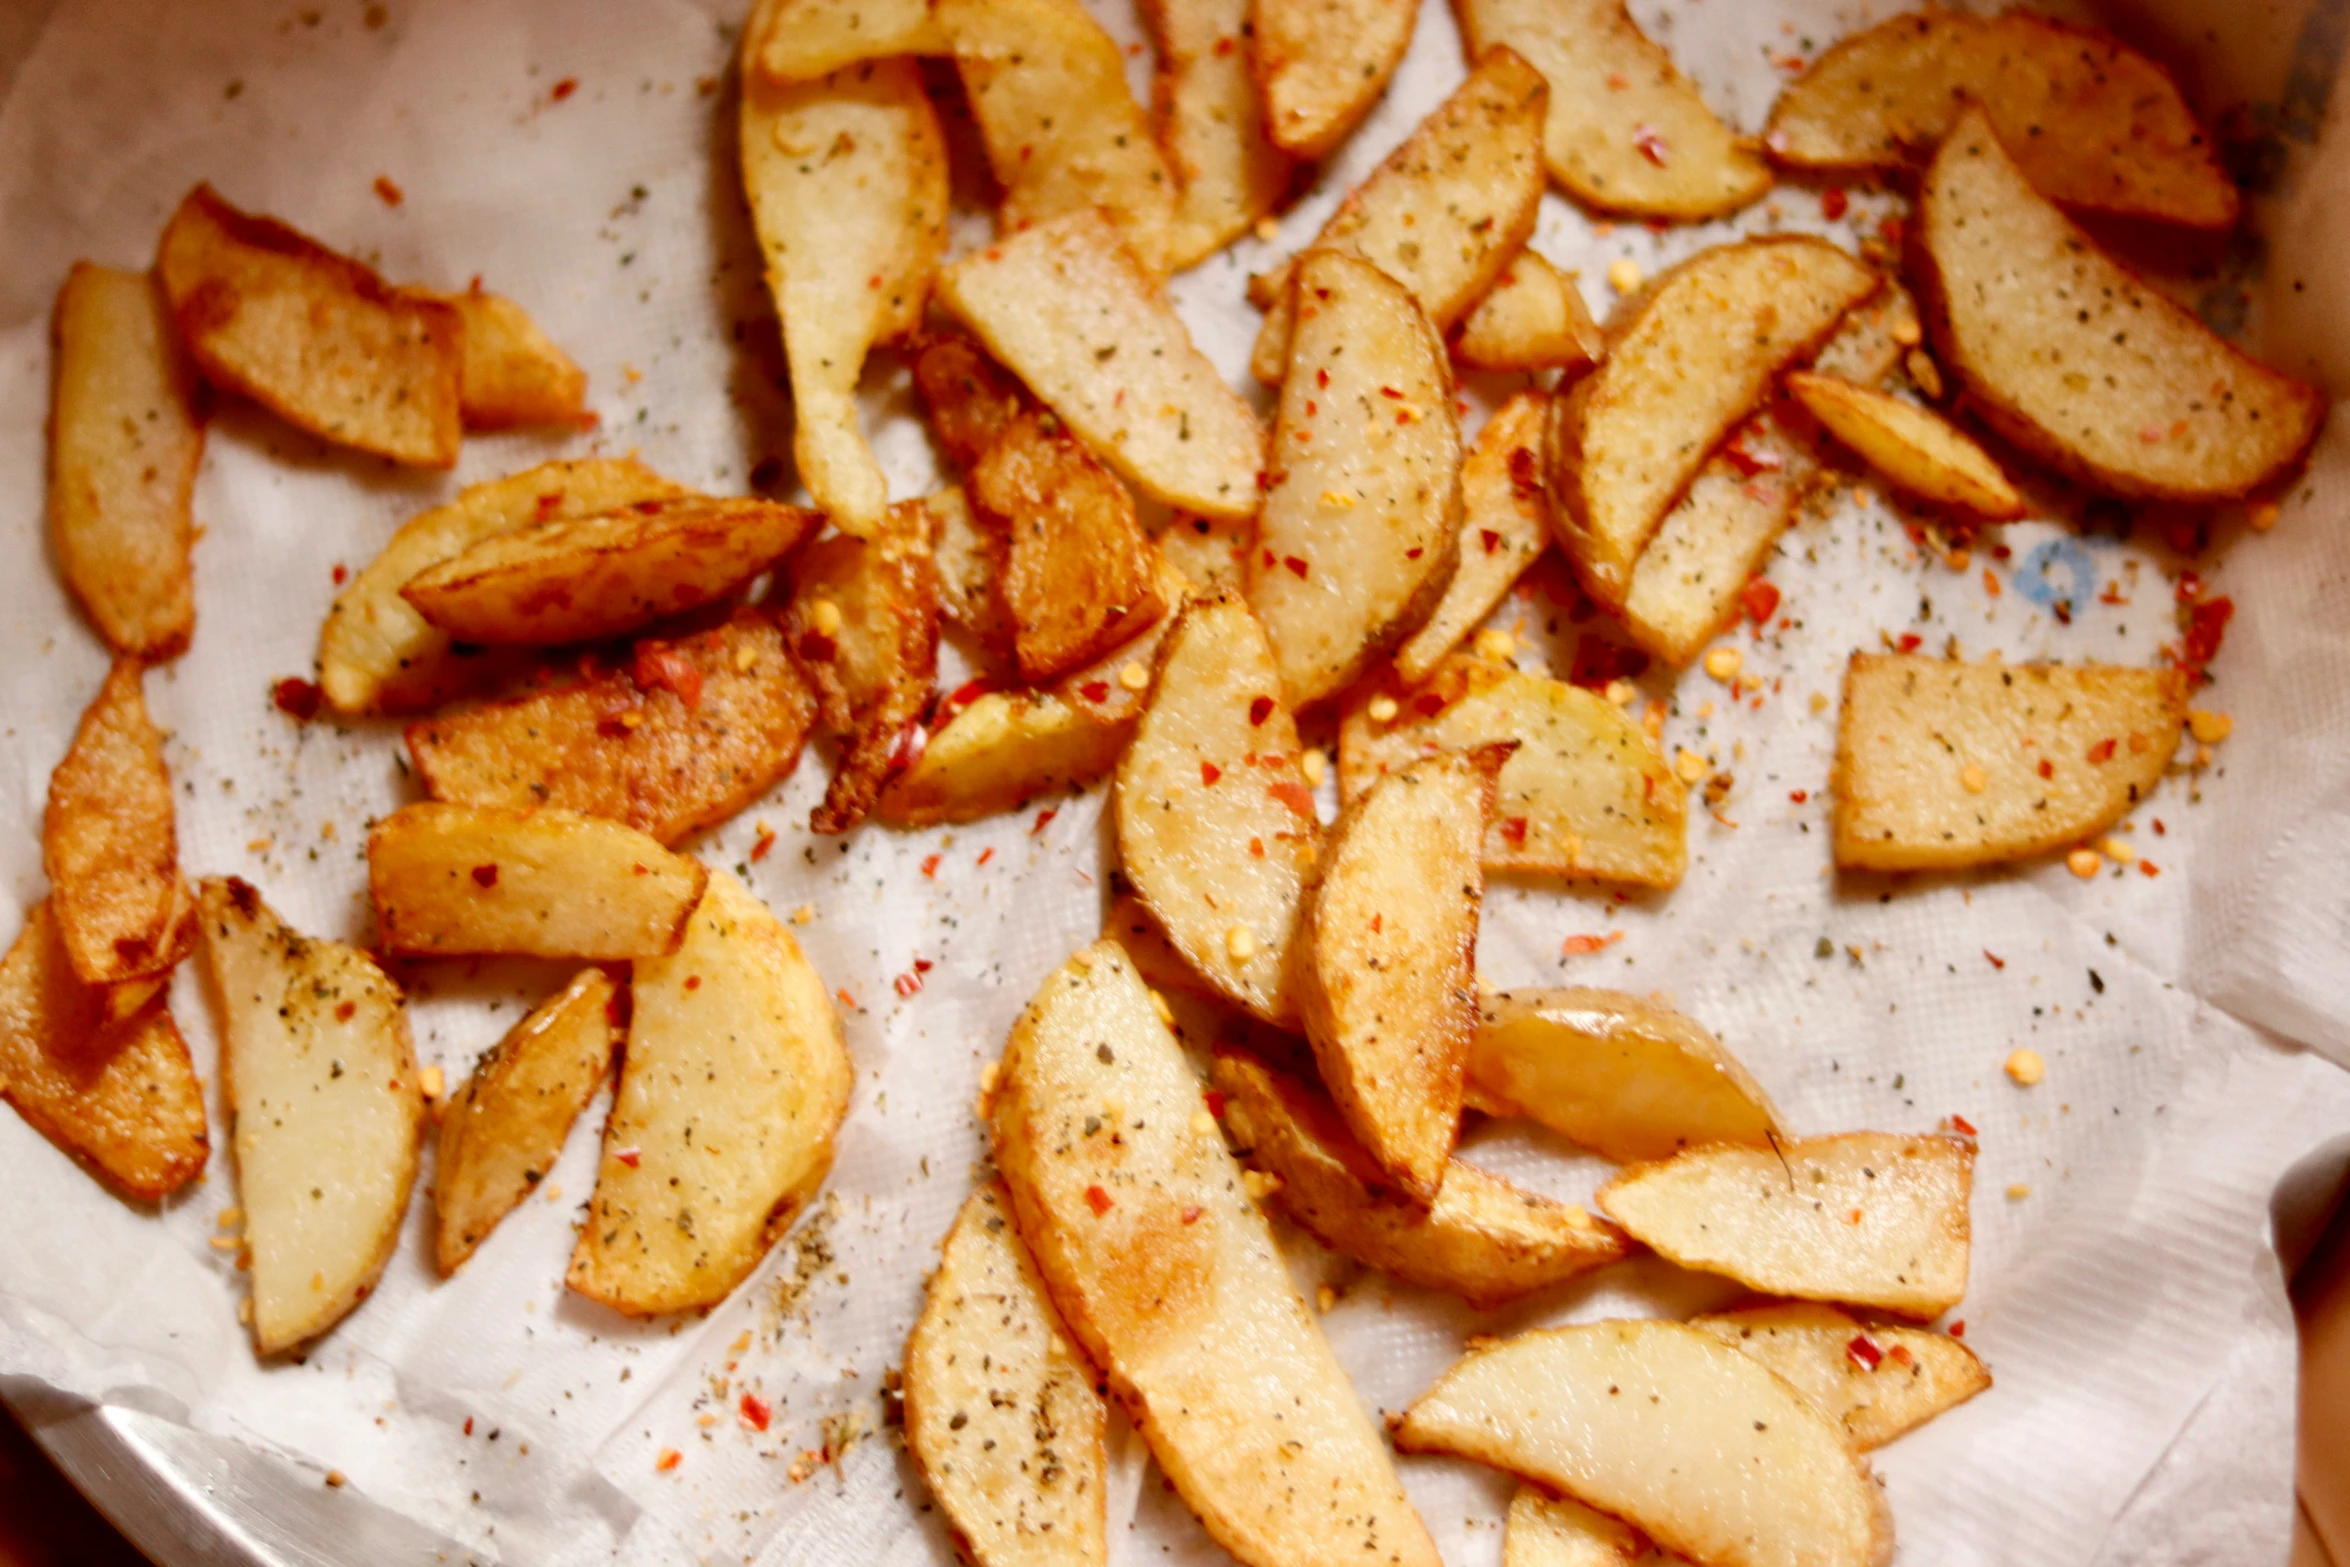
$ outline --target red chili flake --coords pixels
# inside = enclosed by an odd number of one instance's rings
[[[475,884],[484,889],[495,888],[499,879],[499,866],[495,863],[486,863],[473,867],[470,873]]]
[[[1100,703],[1106,700],[1109,692],[1109,683],[1104,680],[1097,680],[1082,683],[1079,689],[1081,695],[1087,702]]]
[[[1965,1335],[1965,1321],[1961,1319],[1952,1322],[1948,1330],[1949,1336],[1955,1339],[1963,1339]]]
[[[1318,388],[1326,388],[1331,380],[1327,368],[1318,368],[1316,372],[1316,383]]]
[[[1266,853],[1261,836],[1252,836],[1249,841],[1248,851],[1252,857],[1263,858]]]
[[[467,1417],[463,1426],[462,1434],[468,1437],[472,1435],[475,1423],[473,1417]]]
[[[765,1432],[769,1429],[772,1411],[769,1403],[746,1391],[741,1397],[738,1408],[739,1418],[744,1425],[757,1432]]]
[[[1821,208],[1823,217],[1829,221],[1837,221],[1844,217],[1848,209],[1849,199],[1846,191],[1841,187],[1831,186],[1821,195]]]
[[[559,102],[566,100],[575,93],[579,85],[576,78],[566,77],[555,83],[550,94],[552,101]]]
[[[1914,1358],[1906,1346],[1896,1344],[1886,1352],[1886,1358],[1898,1367],[1907,1368],[1914,1364]]]
[[[1183,1209],[1180,1216],[1180,1222],[1186,1226],[1196,1223],[1204,1212],[1199,1206],[1191,1205]]]
[[[689,992],[698,990],[702,982],[702,977],[696,974],[687,976],[684,982],[684,988]]]
[[[1961,1115],[1953,1114],[1950,1118],[1953,1128],[1961,1134],[1970,1138],[1978,1136],[1977,1128]]]
[[[2223,597],[2195,603],[2189,614],[2179,662],[2183,667],[2199,672],[2220,652],[2227,626],[2235,610],[2231,598]]]
[[[926,751],[928,734],[917,718],[908,718],[901,728],[885,768],[886,775],[893,777],[915,765]]]
[[[1640,154],[1655,166],[1664,167],[1670,158],[1669,147],[1664,137],[1652,128],[1644,125],[1635,125],[1633,133],[1634,144]]]
[[[348,1022],[354,1017],[357,1009],[355,1001],[345,1000],[338,1005],[335,1011],[335,1017],[338,1022]]]
[[[614,1155],[617,1161],[633,1169],[641,1167],[641,1154],[638,1148],[632,1146],[617,1150]]]
[[[1528,818],[1522,816],[1507,818],[1501,825],[1502,834],[1506,842],[1514,846],[1523,846],[1528,830]]]
[[[2005,960],[1987,949],[1983,949],[1982,955],[1988,960],[1995,970],[2003,970],[2006,965]]]
[[[342,586],[348,579],[349,574],[346,565],[339,563],[332,568],[331,576],[332,582],[337,586]]]
[[[934,879],[942,859],[941,854],[933,853],[923,860],[920,867],[921,873],[924,877]]]
[[[1566,938],[1562,945],[1563,956],[1587,955],[1598,952],[1623,939],[1624,932],[1620,928],[1604,935],[1580,934]]]
[[[1252,700],[1249,709],[1249,721],[1252,727],[1260,726],[1273,714],[1276,704],[1273,698],[1260,695]]]
[[[683,1455],[679,1450],[672,1448],[665,1448],[658,1455],[655,1466],[657,1472],[665,1473],[672,1472],[680,1466]]]
[[[1262,552],[1262,566],[1270,571],[1277,563],[1277,558],[1271,550],[1267,549]]]
[[[1402,401],[1405,394],[1398,388],[1387,385],[1383,385],[1378,389],[1381,395],[1392,400]]]
[[[1084,1193],[1086,1202],[1097,1217],[1106,1214],[1113,1205],[1113,1201],[1107,1192],[1099,1185],[1089,1185]]]
[[[1213,763],[1203,760],[1200,764],[1200,772],[1203,785],[1212,786],[1218,782],[1222,775],[1222,769]]]
[[[1031,828],[1032,835],[1041,833],[1057,814],[1057,808],[1046,808],[1039,812]]]
[[[1442,693],[1435,691],[1426,691],[1413,698],[1413,710],[1423,717],[1434,717],[1441,713],[1446,705],[1446,698]]]
[[[2112,759],[2117,749],[2117,741],[2113,738],[2109,737],[2094,743],[2088,750],[2087,759],[2092,763],[2101,764]]]
[[[2037,765],[2038,775],[2044,780],[2053,778],[2054,766],[2051,760],[2043,758]]]
[[[1415,546],[1406,551],[1407,559],[1418,560],[1424,553],[1424,547]]]
[[[983,866],[989,862],[995,851],[992,846],[983,850],[978,856],[975,863],[979,866]]]
[[[1514,493],[1521,501],[1530,498],[1541,489],[1541,477],[1536,454],[1531,447],[1520,445],[1511,451],[1508,461],[1508,470]]]
[[[1215,54],[1219,57],[1227,57],[1234,53],[1237,47],[1236,40],[1230,37],[1222,37],[1217,40],[1215,47]]]
[[[2161,872],[2154,861],[2141,859],[2139,863],[2139,868],[2143,876],[2150,878],[2158,876]]]
[[[797,651],[803,662],[831,663],[837,655],[837,645],[832,638],[813,630],[803,630],[798,638]]]
[[[2175,586],[2175,599],[2182,604],[2192,604],[2201,598],[2202,590],[2202,581],[2198,572],[2188,569],[2181,572]]]
[[[1741,600],[1746,614],[1756,626],[1764,625],[1776,614],[1782,599],[1781,591],[1768,580],[1758,578],[1748,583],[1741,591]]]
[[[1305,784],[1296,780],[1283,780],[1267,786],[1270,796],[1288,807],[1301,818],[1313,820],[1316,815],[1313,796]]]
[[[404,202],[404,194],[399,185],[386,175],[378,175],[373,182],[373,190],[380,200],[388,207],[398,208]]]
[[[1223,1117],[1227,1100],[1226,1094],[1219,1090],[1210,1089],[1203,1092],[1203,1096],[1205,1104],[1211,1115],[1219,1119]]]
[[[1903,633],[1897,640],[1898,650],[1903,653],[1914,652],[1922,643],[1922,637],[1915,633]]]
[[[986,678],[974,678],[957,687],[945,700],[944,706],[957,711],[974,703],[994,689],[993,683]]]
[[[287,677],[276,682],[272,691],[272,699],[277,709],[300,722],[307,722],[315,718],[323,703],[323,691],[316,683],[296,677]]]
[[[1863,1370],[1872,1372],[1877,1369],[1883,1358],[1883,1353],[1866,1334],[1857,1334],[1845,1346],[1845,1354]]]
[[[909,998],[923,989],[924,981],[920,975],[912,972],[902,972],[893,981],[893,989],[902,998]]]
[[[1784,467],[1784,459],[1775,452],[1751,450],[1744,445],[1743,439],[1735,438],[1722,449],[1725,457],[1743,478],[1751,478],[1764,473],[1777,472]]]
[[[769,855],[778,840],[775,831],[769,826],[761,824],[750,852],[750,860],[755,863],[761,861]]]
[[[703,687],[702,670],[667,643],[644,643],[637,647],[632,665],[632,679],[639,689],[648,692],[664,688],[674,692],[690,712],[698,709]]]
[[[1283,565],[1301,580],[1307,577],[1309,568],[1306,560],[1301,557],[1292,555],[1284,558]]]
[[[1480,529],[1480,538],[1485,554],[1492,554],[1498,550],[1503,538],[1495,529]]]
[[[843,1006],[853,1011],[857,1010],[858,1006],[853,995],[844,986],[836,989],[835,996]]]
[[[1790,791],[1789,797],[1791,802],[1800,805],[1808,802],[1808,791],[1798,789]]]
[[[1879,236],[1890,246],[1899,247],[1903,242],[1906,230],[1902,218],[1897,215],[1888,215],[1879,222],[1878,229]]]

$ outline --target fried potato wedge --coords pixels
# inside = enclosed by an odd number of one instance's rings
[[[1551,176],[1576,199],[1606,212],[1690,222],[1727,214],[1759,198],[1771,185],[1771,171],[1755,149],[1715,115],[1665,51],[1642,32],[1621,0],[1454,0],[1464,40],[1474,56],[1499,45],[1512,48],[1547,79],[1550,89],[1543,152]]]
[[[1241,598],[1227,591],[1187,605],[1161,644],[1150,700],[1118,765],[1114,808],[1120,860],[1137,894],[1190,964],[1225,998],[1267,1021],[1285,1025],[1294,1018],[1287,964],[1307,879],[1321,846],[1321,830],[1292,715],[1282,701],[1280,675],[1264,632]]]
[[[941,619],[974,638],[988,662],[1009,665],[1013,633],[1000,594],[1005,539],[997,529],[979,523],[961,486],[953,486],[922,499],[931,522],[930,545],[939,588]]]
[[[1570,1495],[1631,1525],[1665,1549],[1710,1567],[1883,1567],[1892,1560],[1892,1519],[1866,1465],[1831,1422],[1763,1366],[1697,1329],[1675,1322],[1618,1320],[1528,1333],[1468,1354],[1412,1405],[1395,1433],[1402,1451],[1452,1453],[1505,1469]]]
[[[1318,162],[1334,151],[1377,105],[1410,42],[1418,14],[1416,0],[1255,0],[1252,10],[1253,44],[1250,57],[1269,137],[1279,149],[1304,162]]]
[[[1129,91],[1119,46],[1078,0],[934,0],[935,12],[949,41],[988,160],[1003,191],[997,225],[1005,236],[1076,211],[1105,216],[1134,259],[1154,278],[1166,275],[1177,187],[1146,116]]]
[[[927,1283],[923,1308],[907,1341],[903,1370],[905,1440],[966,1559],[981,1567],[1101,1567],[1106,1561],[1107,1410],[1092,1367],[1073,1344],[1014,1225],[1009,1197],[992,1181],[969,1197],[942,1245],[940,1264]]]
[[[1556,401],[1549,429],[1548,480],[1560,543],[1588,592],[1613,608],[1625,602],[1635,559],[1714,447],[1754,408],[1777,373],[1827,340],[1846,311],[1878,289],[1878,275],[1835,246],[1807,236],[1779,236],[1724,245],[1700,253],[1657,280],[1618,329],[1605,362]]]
[[[0,1095],[53,1144],[129,1196],[150,1202],[168,1195],[200,1176],[210,1155],[205,1103],[190,1053],[166,1005],[153,999],[126,1017],[110,1017],[107,991],[83,983],[75,974],[48,899],[34,905],[0,969]]]
[[[1638,1531],[1571,1498],[1552,1496],[1535,1486],[1520,1485],[1505,1518],[1502,1567],[1685,1567],[1684,1559],[1655,1550]]]
[[[252,398],[291,424],[325,440],[416,466],[453,467],[460,447],[463,323],[457,308],[437,299],[396,290],[370,269],[271,218],[244,214],[201,183],[183,200],[163,234],[156,267],[187,349],[208,381]]]
[[[555,809],[517,812],[427,801],[405,806],[376,822],[368,837],[369,886],[380,951],[397,956],[518,955],[604,961],[653,956],[674,951],[705,888],[707,873],[698,861],[671,853],[647,835],[615,822]]]
[[[1715,1145],[1687,1150],[1665,1160],[1628,1166],[1597,1192],[1598,1205],[1632,1236],[1681,1266],[1730,1277],[1763,1293],[1871,1307],[1923,1320],[1953,1306],[1964,1296],[1969,1262],[1973,1145],[1953,1137],[1861,1132],[1777,1143],[1768,1149]]]
[[[61,574],[102,636],[118,653],[146,659],[172,658],[185,649],[194,629],[192,491],[205,440],[200,385],[166,301],[153,276],[76,262],[57,297],[52,322],[54,361],[49,437],[48,529]]]
[[[1877,1448],[1991,1386],[1990,1372],[1964,1343],[1940,1333],[1905,1327],[1868,1326],[1834,1307],[1813,1303],[1785,1303],[1756,1306],[1693,1318],[1690,1325],[1710,1333],[1766,1365],[1842,1428],[1857,1450]]]
[[[912,356],[912,375],[936,440],[953,466],[967,473],[1016,420],[1036,405],[1019,379],[996,362],[976,340],[958,331],[926,332]]]
[[[1242,588],[1245,581],[1247,557],[1257,535],[1254,517],[1234,521],[1179,515],[1162,529],[1155,540],[1161,560],[1183,576],[1192,592],[1207,593],[1227,587]]]
[[[1886,871],[1973,866],[2026,858],[2079,841],[2123,817],[2155,787],[2176,751],[2187,695],[2186,677],[2178,671],[2092,664],[2068,666],[1963,663],[1919,655],[1854,654],[1845,677],[1833,787],[1836,862],[1846,868]]]
[[[168,972],[190,949],[192,901],[180,874],[171,783],[162,752],[163,735],[150,721],[142,695],[142,666],[134,659],[118,658],[81,721],[73,741],[51,776],[42,832],[42,855],[56,927],[77,977],[86,985],[107,986]]]
[[[484,291],[478,284],[463,291],[436,296],[455,309],[462,321],[460,408],[464,428],[482,431],[545,425],[590,426],[594,421],[585,406],[587,375],[513,300]]]
[[[1931,9],[1905,13],[1837,42],[1782,92],[1772,111],[1764,143],[1776,161],[1800,169],[1860,171],[1924,166],[1970,102],[1980,105],[2034,188],[2064,206],[2212,229],[2232,228],[2240,205],[2237,190],[2173,80],[2161,66],[2100,30],[2071,26],[2020,9],[1995,16]]]
[[[1780,1133],[1781,1117],[1763,1090],[1743,1066],[1700,1024],[1660,1002],[1600,988],[1561,987],[1492,994],[1482,1000],[1468,1060],[1467,1094],[1470,1105],[1495,1116],[1527,1116],[1617,1163],[1659,1159],[1689,1147],[1720,1143],[1762,1147]]]
[[[1046,981],[1013,1029],[989,1112],[997,1164],[1040,1273],[1073,1334],[1107,1376],[1165,1473],[1217,1542],[1250,1567],[1333,1567],[1360,1562],[1368,1538],[1382,1560],[1408,1567],[1436,1567],[1437,1552],[1399,1485],[1385,1446],[1293,1283],[1264,1217],[1246,1198],[1238,1167],[1202,1108],[1202,1087],[1125,952],[1112,940],[1082,950]]]
[[[239,1197],[251,1261],[253,1334],[259,1353],[274,1354],[324,1333],[367,1297],[395,1247],[417,1173],[426,1112],[399,987],[365,954],[345,944],[305,937],[287,927],[242,880],[213,878],[201,884],[199,904],[209,966],[222,1009],[222,1069],[232,1119]]]
[[[1187,269],[1217,253],[1278,208],[1291,188],[1293,161],[1270,141],[1250,61],[1252,0],[1152,0],[1140,8],[1155,41],[1154,118],[1160,145],[1177,187],[1167,252],[1170,271]]]
[[[1597,363],[1605,348],[1604,338],[1593,321],[1574,280],[1529,247],[1511,259],[1489,289],[1470,309],[1453,342],[1454,357],[1473,368],[1507,372],[1559,371],[1571,377]]]
[[[1514,53],[1502,48],[1485,55],[1464,82],[1335,211],[1309,248],[1342,252],[1368,262],[1402,285],[1442,335],[1488,290],[1532,234],[1544,185],[1539,145],[1547,88],[1541,76]],[[1297,304],[1290,284],[1295,262],[1252,280],[1251,295],[1268,312],[1252,352],[1252,373],[1267,385],[1279,385],[1288,370]]]
[[[748,60],[762,79],[777,84],[809,81],[860,63],[902,55],[943,55],[950,52],[945,33],[936,20],[931,0],[784,0],[762,7],[745,30],[752,46]]]
[[[873,814],[893,827],[974,820],[1020,808],[1032,799],[1097,780],[1115,767],[1132,731],[1132,723],[1103,722],[1054,692],[989,691],[958,710],[929,738],[920,755],[887,782],[874,804]]]
[[[1547,397],[1537,392],[1519,392],[1492,415],[1461,463],[1462,508],[1457,567],[1430,617],[1395,651],[1395,668],[1405,683],[1416,684],[1428,677],[1445,655],[1477,629],[1551,540],[1549,521],[1543,495],[1540,458]]]
[[[1635,720],[1594,692],[1456,653],[1421,687],[1406,690],[1389,678],[1366,681],[1349,696],[1340,729],[1339,773],[1342,797],[1353,800],[1382,775],[1436,752],[1460,752],[1503,740],[1523,742],[1502,768],[1484,850],[1485,870],[1542,874],[1661,887],[1676,886],[1686,867],[1686,791],[1655,743]]]
[[[1459,561],[1462,508],[1460,435],[1441,340],[1405,288],[1368,263],[1338,252],[1312,251],[1295,268],[1293,289],[1314,307],[1298,326],[1274,430],[1275,465],[1248,565],[1247,595],[1274,649],[1289,705],[1302,708],[1346,687],[1374,657],[1418,628],[1437,607]]]
[[[1534,1195],[1456,1158],[1446,1161],[1435,1199],[1425,1205],[1398,1194],[1321,1090],[1239,1049],[1217,1048],[1213,1083],[1224,1096],[1224,1121],[1243,1161],[1281,1182],[1273,1198],[1292,1219],[1332,1250],[1415,1284],[1459,1295],[1485,1310],[1620,1259],[1629,1249],[1620,1233],[1579,1206]]]
[[[714,871],[682,945],[671,955],[636,960],[624,1060],[595,1189],[565,1281],[570,1289],[631,1316],[649,1316],[715,1304],[747,1276],[813,1197],[829,1170],[854,1073],[830,993],[786,927],[727,870]]]
[[[345,714],[411,711],[436,705],[506,664],[475,649],[461,651],[402,596],[401,589],[415,577],[486,540],[538,523],[573,520],[688,493],[631,457],[549,462],[508,477],[466,487],[455,500],[403,523],[378,555],[340,591],[320,633],[320,684],[330,705]]]
[[[2296,463],[2314,438],[2326,410],[2322,393],[2247,357],[2100,249],[2026,179],[1979,109],[1962,115],[1924,177],[1912,251],[1928,323],[1942,360],[1970,394],[1972,406],[2001,434],[2084,483],[2112,494],[2190,502],[2225,500],[2247,494]]]
[[[629,670],[594,674],[570,684],[410,724],[404,736],[418,777],[431,798],[467,805],[524,810],[549,806],[622,822],[666,843],[731,816],[791,772],[815,715],[815,700],[771,619],[746,610],[714,630],[676,641],[640,641]]]
[[[945,246],[949,177],[943,132],[913,59],[869,60],[817,79],[785,85],[746,72],[738,129],[742,176],[783,336],[794,409],[794,458],[799,475],[817,504],[842,530],[865,537],[877,528],[888,503],[886,478],[860,428],[856,395],[868,349],[917,326]]]
[[[621,1034],[614,1018],[622,999],[618,985],[603,969],[585,968],[486,1051],[445,1106],[439,1129],[433,1187],[436,1267],[447,1278],[469,1258],[501,1220],[535,1190],[553,1166],[574,1123],[609,1075]]]
[[[1182,319],[1105,218],[1089,210],[1037,224],[948,266],[939,281],[940,301],[1110,465],[1146,495],[1170,506],[1217,518],[1242,518],[1255,512],[1265,444],[1257,418],[1192,342]]]
[[[2024,501],[1993,458],[1971,439],[1933,411],[1838,377],[1795,371],[1786,377],[1786,390],[1839,441],[1854,451],[1894,487],[1929,503],[1954,508],[1990,520],[2011,520],[2024,514]]]
[[[481,540],[456,556],[419,572],[399,592],[425,620],[458,641],[546,646],[614,637],[715,601],[746,584],[823,525],[820,512],[758,499],[681,496],[643,500],[599,514],[539,521]]]

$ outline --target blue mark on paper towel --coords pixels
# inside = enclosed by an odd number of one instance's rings
[[[2013,587],[2036,606],[2047,610],[2064,603],[2068,614],[2073,607],[2091,603],[2097,596],[2097,571],[2086,548],[2075,538],[2062,537],[2039,544],[2027,554],[2013,577]]]

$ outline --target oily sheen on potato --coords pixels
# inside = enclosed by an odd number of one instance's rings
[[[1855,1446],[1864,1451],[1879,1447],[1992,1385],[1989,1371],[1965,1344],[1945,1334],[1911,1327],[1867,1325],[1837,1308],[1809,1301],[1752,1306],[1693,1318],[1691,1323],[1761,1362],[1842,1427]]]

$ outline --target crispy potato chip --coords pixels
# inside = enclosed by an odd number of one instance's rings
[[[1158,139],[1178,188],[1167,254],[1170,269],[1180,271],[1211,257],[1277,209],[1290,189],[1294,171],[1290,158],[1271,143],[1249,58],[1252,0],[1150,0],[1140,8],[1156,43],[1155,114]]]
[[[887,782],[873,806],[874,815],[896,827],[972,820],[1021,808],[1033,799],[1099,779],[1115,766],[1132,732],[1132,720],[1105,722],[1056,692],[988,691],[958,709],[928,739],[919,756]]]
[[[433,296],[453,307],[462,320],[461,417],[467,430],[494,430],[537,425],[593,426],[594,418],[584,409],[588,377],[513,300],[483,291],[477,283],[465,291]]]
[[[1786,389],[1838,440],[1861,455],[1883,478],[1914,497],[1992,520],[2011,520],[2024,514],[2024,501],[1990,454],[1933,411],[1840,378],[1798,371],[1786,378]]]
[[[930,0],[781,0],[762,9],[745,28],[752,47],[749,58],[761,78],[777,84],[809,81],[861,63],[901,55],[942,55],[951,52]]]
[[[1966,1345],[1944,1334],[1908,1327],[1868,1326],[1834,1307],[1813,1303],[1785,1303],[1751,1307],[1693,1318],[1690,1325],[1710,1333],[1769,1367],[1842,1428],[1855,1447],[1865,1452],[1884,1444],[1992,1385],[1990,1373]]]
[[[1489,289],[1470,310],[1453,342],[1455,356],[1464,364],[1484,370],[1531,372],[1557,370],[1571,377],[1597,363],[1606,345],[1573,279],[1529,247],[1511,259]]]
[[[201,183],[183,200],[163,235],[156,266],[187,349],[208,380],[253,399],[298,427],[326,440],[412,465],[453,467],[461,441],[462,317],[449,303],[395,289],[370,269],[273,219],[244,214]]]
[[[1415,684],[1427,677],[1441,659],[1481,624],[1551,540],[1541,478],[1542,427],[1547,398],[1529,390],[1515,395],[1492,415],[1462,463],[1461,486],[1463,504],[1458,546],[1459,564],[1436,607],[1424,624],[1396,651],[1395,666],[1402,680]]]
[[[2028,182],[1978,109],[1963,114],[1925,176],[1913,250],[1927,317],[1943,362],[1972,395],[1972,406],[2003,435],[2093,488],[2126,496],[2205,502],[2238,497],[2262,485],[2295,463],[2313,440],[2326,410],[2322,394],[2243,355],[2097,247]]]
[[[2176,751],[2188,691],[2181,672],[2094,664],[2071,666],[1955,662],[1922,655],[1854,655],[1846,671],[1835,773],[1835,860],[1847,869],[1904,870],[1980,865],[2029,857],[2084,839],[2120,819],[2152,790]]]
[[[57,297],[52,324],[55,356],[49,429],[49,530],[60,571],[100,633],[117,652],[149,660],[173,657],[186,648],[194,626],[191,555],[194,536],[191,498],[204,440],[201,388],[155,278],[76,262]]]
[[[1250,58],[1269,136],[1276,146],[1304,162],[1318,162],[1334,151],[1379,102],[1410,41],[1419,10],[1413,0],[1257,0],[1252,9],[1253,37]]]
[[[162,753],[163,736],[150,721],[143,699],[141,664],[119,657],[81,721],[73,741],[52,775],[42,829],[42,856],[57,930],[77,976],[85,985],[104,986],[168,972],[190,949],[192,901],[179,872],[172,786]]]
[[[1657,1550],[1636,1530],[1571,1498],[1551,1496],[1535,1485],[1521,1485],[1513,1497],[1505,1522],[1502,1567],[1685,1567],[1683,1559]]]
[[[1218,518],[1242,518],[1256,511],[1264,447],[1259,421],[1195,345],[1166,297],[1123,247],[1107,220],[1088,210],[1036,225],[963,259],[941,273],[940,300],[1107,462],[1145,494],[1170,506]]]

